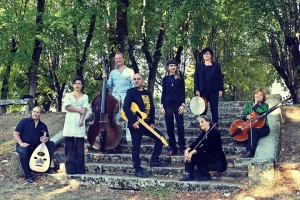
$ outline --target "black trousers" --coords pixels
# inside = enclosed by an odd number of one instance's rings
[[[86,172],[84,156],[84,138],[72,137],[65,137],[65,159],[66,159],[65,163],[66,173],[69,174],[83,174]]]
[[[139,129],[134,129],[131,125],[131,128],[129,128],[131,134],[132,142],[132,154],[133,166],[135,170],[140,170],[141,168],[140,163],[141,165],[140,156],[140,148],[143,134],[144,135],[146,135],[154,139],[155,141],[154,151],[153,151],[150,162],[155,162],[159,161],[159,157],[161,153],[163,144],[160,139],[156,137],[156,136],[143,126],[140,123]],[[155,128],[154,130],[160,135],[163,136],[163,135],[160,131]]]
[[[29,161],[31,156],[34,151],[39,145],[40,144],[31,144],[27,147],[22,147],[18,144],[16,144],[16,150],[19,154],[21,165],[26,179],[32,176],[31,174],[31,170],[29,166]],[[46,144],[47,147],[49,152],[51,161],[53,162],[55,147],[55,146],[54,142],[50,141],[49,140]]]
[[[185,146],[184,129],[184,119],[183,115],[178,114],[178,110],[181,105],[181,103],[172,103],[164,105],[165,109],[165,119],[167,128],[167,132],[169,139],[169,145],[172,150],[176,152],[177,152],[178,149],[177,148],[175,135],[174,130],[174,116],[175,116],[178,133],[178,145],[180,150],[185,150]]]
[[[218,117],[219,119],[218,110],[218,102],[219,100],[218,93],[213,93],[207,94],[203,93],[205,94],[201,94],[201,97],[203,97],[210,103],[210,107],[212,115],[212,119],[213,123],[218,123]],[[206,112],[201,115],[205,115],[208,113]]]
[[[195,166],[197,167],[196,172],[196,179],[199,179],[205,177],[210,177],[209,171],[209,167],[206,165],[200,162],[196,155],[193,155],[191,161],[192,162],[185,162],[185,171],[188,173],[192,176],[194,175],[194,170]]]
[[[250,131],[249,129],[248,135],[247,148],[246,146],[247,151],[250,151],[251,153],[255,153],[255,152],[259,139],[268,135],[269,135],[270,131],[270,130],[269,126],[264,126],[261,128],[252,128],[252,136]]]

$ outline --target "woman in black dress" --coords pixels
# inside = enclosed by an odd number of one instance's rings
[[[227,161],[224,153],[222,147],[220,132],[209,123],[211,122],[209,118],[205,116],[201,116],[196,120],[199,122],[199,126],[202,131],[196,141],[190,145],[190,147],[186,149],[184,154],[185,160],[185,169],[186,173],[183,177],[178,180],[181,181],[186,181],[193,180],[194,172],[194,168],[196,164],[197,167],[195,181],[206,181],[212,179],[208,171],[213,171],[224,172],[227,168]]]

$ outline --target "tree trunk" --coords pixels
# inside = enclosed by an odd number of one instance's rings
[[[127,39],[128,35],[127,16],[127,10],[129,5],[129,1],[127,0],[117,0],[117,16],[116,35],[116,39],[119,51],[124,53],[125,49],[125,40]]]
[[[129,46],[128,53],[129,53],[129,57],[131,61],[134,72],[137,73],[139,72],[139,70],[134,54],[135,41],[133,40],[129,40],[128,42]]]
[[[40,39],[39,38],[42,32],[42,27],[43,21],[42,17],[44,12],[45,0],[37,0],[37,8],[36,25],[37,29],[36,30],[36,35],[32,57],[32,63],[29,68],[28,74],[29,82],[29,89],[28,94],[32,96],[33,98],[31,103],[30,104],[29,109],[31,110],[35,105],[36,104],[35,99],[36,95],[37,83],[38,78],[37,77],[39,64],[40,62],[40,57],[42,52],[42,48]]]
[[[9,90],[9,79],[11,70],[11,66],[12,66],[15,54],[16,53],[18,49],[17,46],[17,42],[15,38],[13,37],[11,41],[11,50],[10,52],[11,56],[9,60],[7,65],[6,70],[3,76],[1,92],[1,99],[7,99]],[[6,113],[6,106],[0,106],[0,115],[4,113]]]
[[[164,25],[161,25],[160,29],[156,43],[155,51],[153,55],[153,60],[149,50],[149,44],[145,35],[144,33],[143,38],[143,42],[142,51],[144,52],[145,56],[148,66],[149,70],[148,83],[148,89],[153,95],[155,83],[157,70],[160,59],[162,54],[161,53],[161,48],[163,44],[163,41],[165,32]]]

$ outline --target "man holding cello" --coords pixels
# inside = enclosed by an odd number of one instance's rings
[[[118,52],[115,54],[115,58],[116,68],[110,72],[110,75],[106,86],[108,89],[112,89],[112,95],[122,104],[125,98],[127,90],[132,87],[133,87],[133,81],[134,71],[124,65],[125,60],[122,52]],[[107,78],[107,74],[103,74],[102,78]]]

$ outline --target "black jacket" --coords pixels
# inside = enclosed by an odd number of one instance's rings
[[[192,156],[197,156],[197,159],[204,165],[211,165],[215,163],[220,163],[217,168],[218,169],[214,169],[214,171],[219,171],[221,172],[226,170],[227,168],[227,161],[224,153],[222,147],[222,143],[220,133],[217,129],[214,128],[208,133],[207,138],[204,139],[203,138],[207,134],[204,132],[202,132],[195,142],[190,145],[190,148],[193,150],[196,146],[196,151],[198,152]],[[203,141],[197,147],[197,144],[203,139]]]
[[[133,101],[134,102],[138,105],[138,106],[141,111],[147,113],[148,116],[146,120],[145,120],[147,123],[154,124],[155,120],[155,109],[151,92],[147,90],[140,91],[135,88],[131,88],[127,90],[126,96],[124,100],[123,109],[127,118],[128,118],[128,125],[129,127],[133,125],[136,121],[137,123],[137,118],[132,112],[130,108]],[[148,96],[148,97],[150,101],[148,106],[150,106],[150,110],[149,108],[147,111],[145,103],[142,97],[143,96]]]
[[[185,103],[185,83],[183,74],[180,71],[180,79],[175,79],[174,75],[171,75],[169,74],[163,78],[162,83],[162,87],[161,104],[163,104],[165,105],[169,103],[181,103],[179,104]]]
[[[215,62],[212,62],[212,80],[211,82],[213,90],[214,93],[218,93],[220,91],[224,91],[223,75],[222,74],[220,64]],[[204,63],[198,63],[196,67],[195,73],[194,76],[194,83],[195,91],[200,91],[200,94],[203,90],[204,82],[204,67],[206,67]]]

